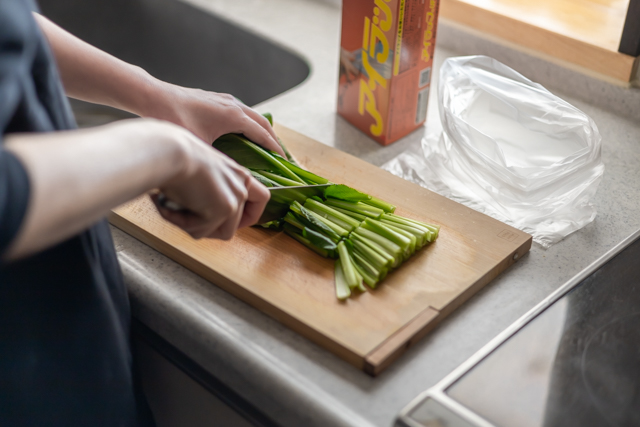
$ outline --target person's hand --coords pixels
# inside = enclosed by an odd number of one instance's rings
[[[182,87],[166,83],[160,81],[158,90],[162,93],[157,97],[165,102],[154,102],[150,107],[149,112],[144,115],[169,121],[184,127],[209,144],[221,136],[228,133],[243,134],[250,140],[268,149],[286,157],[268,120],[257,112],[244,104],[232,95]]]
[[[253,177],[249,171],[218,151],[206,145],[191,133],[179,127],[167,124],[172,128],[168,137],[179,139],[186,149],[186,161],[184,171],[160,186],[160,190],[172,201],[184,207],[186,211],[173,211],[159,205],[157,195],[151,196],[161,215],[167,220],[183,229],[196,239],[205,237],[229,240],[239,228],[255,224],[261,215],[270,196],[268,190]]]

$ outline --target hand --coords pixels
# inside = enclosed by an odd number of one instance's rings
[[[254,179],[248,171],[203,142],[184,128],[168,122],[149,119],[132,119],[87,129],[46,133],[19,133],[6,135],[3,148],[15,155],[22,163],[29,178],[30,200],[20,232],[4,255],[6,260],[14,260],[36,253],[77,234],[106,215],[110,209],[158,187],[171,199],[189,210],[190,214],[182,214],[160,209],[160,213],[168,220],[181,227],[195,238],[206,237],[229,239],[238,228],[250,225],[257,221],[269,198],[269,191]]]
[[[177,212],[161,207],[158,203],[157,195],[152,197],[161,215],[167,220],[183,229],[196,239],[206,237],[227,240],[232,238],[237,229],[255,224],[261,215],[270,196],[266,188],[251,176],[249,171],[218,151],[204,144],[192,134],[181,128],[174,126],[173,133],[170,137],[180,139],[187,149],[187,165],[184,172],[162,185],[160,189],[168,198],[184,207],[187,212]]]
[[[250,140],[268,149],[286,157],[268,120],[254,110],[244,104],[232,95],[182,87],[163,82],[158,83],[162,93],[158,98],[166,102],[154,103],[154,108],[144,115],[169,121],[184,127],[209,144],[221,136],[228,133],[243,134]]]

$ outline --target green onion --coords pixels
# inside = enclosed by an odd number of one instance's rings
[[[305,185],[298,182],[267,171],[261,171],[260,173],[267,178],[277,183],[282,186],[288,187],[293,186],[300,186]]]
[[[333,241],[337,243],[341,238],[342,236],[329,226],[314,216],[307,210],[298,203],[293,202],[299,206],[294,210],[293,204],[291,207],[291,211],[285,216],[285,220],[290,213],[297,221],[305,226],[323,234],[330,238]],[[346,237],[346,229],[344,232]]]
[[[339,212],[340,212],[360,222],[364,221],[367,217],[348,210],[333,206],[332,208]]]
[[[280,219],[261,225],[268,228],[282,229],[293,238],[324,257],[337,258],[335,265],[335,285],[337,298],[343,300],[349,297],[354,288],[366,291],[365,283],[373,289],[394,268],[398,267],[417,250],[438,237],[440,227],[393,214],[396,206],[342,184],[333,184],[329,180],[304,169],[297,164],[281,142],[286,158],[256,145],[239,135],[226,134],[215,141],[213,146],[229,156],[248,169],[255,178],[268,187],[287,187],[284,191],[272,195],[273,201],[289,207],[289,211]],[[324,190],[323,197],[307,198],[303,191],[295,188],[309,184],[332,184]],[[272,117],[267,115],[268,120],[272,123]]]
[[[352,263],[351,259],[344,241],[341,241],[337,246],[339,258],[340,258],[342,269],[344,275],[345,281],[350,289],[352,289],[358,286],[358,274],[355,269]]]
[[[356,252],[353,253],[353,258],[355,262],[355,265],[361,275],[362,275],[364,282],[372,288],[375,288],[379,280],[380,275],[380,271],[377,270],[372,266],[361,256]]]
[[[361,227],[360,227],[352,232],[352,233],[368,239],[380,246],[384,251],[387,254],[393,257],[393,262],[392,267],[397,267],[402,260],[403,250],[397,245],[395,243],[376,233]]]
[[[383,210],[384,212],[389,213],[393,213],[397,207],[393,205],[382,200],[372,196],[369,200],[364,200],[363,203],[376,207]]]
[[[417,250],[424,246],[428,242],[428,238],[431,233],[427,229],[419,228],[416,226],[410,226],[387,220],[383,219],[380,221],[390,227],[394,227],[397,231],[399,229],[405,231],[414,235],[417,239],[416,244]]]
[[[337,259],[335,263],[334,270],[334,276],[336,291],[336,295],[339,300],[344,300],[348,298],[351,294],[351,290],[346,281],[343,270],[341,260]]]
[[[328,199],[324,202],[331,207],[345,209],[360,215],[376,219],[379,219],[384,212],[383,210],[366,204],[362,202],[351,202],[333,199]]]
[[[392,230],[388,227],[376,220],[373,220],[368,218],[362,223],[361,227],[376,233],[382,236],[398,245],[402,250],[406,258],[411,252],[411,240],[408,238]],[[415,251],[415,243],[413,248]]]
[[[359,236],[352,234],[351,239],[355,251],[360,253],[370,264],[378,270],[381,271],[385,269],[393,263],[393,258],[387,258],[383,256],[375,250],[366,244],[363,239]]]
[[[289,235],[310,249],[322,256],[327,258],[331,256],[328,251],[321,248],[317,247],[308,239],[304,237],[295,230],[299,230],[297,229],[289,224],[285,224],[284,231]]]
[[[358,221],[346,215],[339,212],[324,204],[312,199],[307,199],[304,205],[304,207],[337,224],[346,230],[351,231],[360,225]]]

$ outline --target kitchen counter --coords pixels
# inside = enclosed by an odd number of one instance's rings
[[[558,66],[516,50],[473,36],[450,25],[439,25],[435,69],[449,55],[486,54],[500,60],[582,109],[594,119],[603,137],[602,155],[606,170],[594,201],[598,214],[594,222],[547,250],[534,244],[530,253],[475,295],[375,379],[362,372],[121,231],[112,227],[115,244],[130,293],[134,316],[278,424],[286,426],[391,426],[399,410],[418,394],[436,383],[537,303],[623,239],[640,228],[640,89],[617,86]],[[421,129],[387,147],[379,146],[336,115],[336,105],[340,11],[337,1],[267,0],[192,0],[192,4],[212,12],[299,54],[310,64],[311,74],[304,83],[255,107],[262,112],[271,111],[278,123],[379,166],[420,141],[426,129]],[[439,130],[436,91],[431,91],[426,131]]]

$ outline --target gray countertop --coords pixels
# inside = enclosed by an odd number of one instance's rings
[[[399,410],[420,392],[436,383],[539,301],[640,227],[640,91],[608,83],[559,66],[441,23],[436,54],[436,70],[444,58],[456,55],[489,54],[550,89],[593,117],[603,137],[602,155],[606,170],[594,201],[598,214],[594,222],[547,250],[534,244],[530,253],[464,304],[377,378],[369,376],[119,230],[113,228],[114,239],[129,290],[135,316],[278,423],[287,426],[369,425],[391,426]],[[296,52],[309,62],[312,74],[302,85],[257,106],[258,111],[271,111],[277,121],[301,133],[379,165],[420,141],[426,129],[421,129],[385,148],[373,142],[336,115],[336,106],[340,10],[336,1],[288,0],[193,0],[192,4],[215,13]],[[440,128],[434,89],[430,101],[426,127],[429,132]]]

